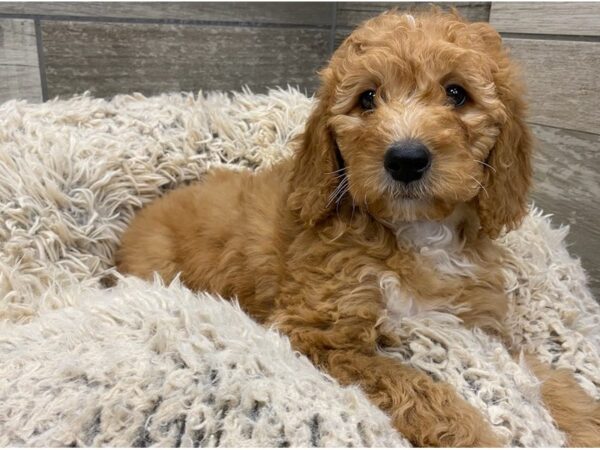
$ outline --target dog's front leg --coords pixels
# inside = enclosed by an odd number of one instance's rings
[[[329,373],[344,385],[358,384],[374,404],[389,414],[395,427],[413,444],[421,447],[428,446],[459,447],[496,447],[504,445],[492,431],[490,426],[476,409],[459,397],[450,385],[433,381],[430,377],[421,372],[382,355],[361,353],[354,351],[338,350],[326,352],[320,362]]]
[[[450,447],[497,447],[505,445],[493,432],[490,426],[477,410],[458,395],[449,384],[433,381],[428,375],[386,356],[378,354],[375,350],[319,349],[314,347],[306,348],[307,340],[300,335],[292,333],[290,337],[295,348],[309,356],[317,366],[323,369],[336,379],[343,385],[358,385],[367,394],[371,401],[390,416],[394,425],[413,445],[421,447],[433,446]]]

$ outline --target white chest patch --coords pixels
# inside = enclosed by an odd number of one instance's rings
[[[444,275],[471,276],[476,266],[469,258],[464,249],[465,242],[457,230],[462,214],[458,211],[441,222],[429,221],[418,221],[402,223],[396,227],[396,237],[399,244],[407,244],[423,257],[424,262],[431,264],[435,270]]]
[[[416,221],[399,224],[396,228],[396,236],[399,244],[405,250],[407,246],[420,255],[422,263],[430,264],[434,271],[445,277],[469,277],[474,275],[477,266],[464,251],[464,242],[457,230],[457,226],[462,216],[457,213],[440,222],[426,221]],[[414,297],[409,290],[402,286],[403,282],[395,272],[385,272],[379,275],[379,283],[389,319],[396,320],[417,315],[430,311],[436,311],[451,312],[452,305],[447,304],[447,299],[435,298],[426,299]],[[409,284],[410,280],[404,281]]]

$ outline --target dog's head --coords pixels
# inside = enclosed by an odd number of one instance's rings
[[[531,138],[525,122],[521,83],[497,32],[485,23],[469,24],[456,15],[433,11],[416,15],[389,12],[368,21],[353,32],[337,50],[321,74],[322,83],[317,96],[317,104],[309,119],[294,164],[290,204],[307,224],[315,224],[327,217],[339,201],[350,201],[379,220],[390,223],[419,219],[438,220],[450,214],[458,204],[471,204],[478,213],[483,232],[493,238],[505,227],[512,228],[519,224],[526,211],[526,198],[531,176]]]

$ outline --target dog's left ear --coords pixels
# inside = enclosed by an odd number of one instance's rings
[[[504,108],[500,125],[500,134],[486,161],[487,165],[482,189],[477,198],[477,207],[483,232],[493,239],[497,237],[505,226],[507,231],[518,227],[527,212],[527,200],[532,178],[532,148],[533,140],[525,118],[524,89],[516,66],[510,61],[506,52],[502,47],[499,35],[488,24],[472,24],[481,26],[480,30],[488,46],[493,47],[492,54],[499,67],[494,77],[497,91]]]
[[[300,145],[294,157],[291,181],[291,192],[288,198],[288,205],[292,210],[297,212],[304,223],[309,226],[313,226],[324,218],[333,207],[330,197],[337,186],[339,182],[337,171],[335,140],[328,123],[330,117],[329,106],[334,91],[332,87],[333,82],[330,70],[327,68],[321,72],[321,87],[317,94],[317,104],[307,121],[305,130],[300,140]]]

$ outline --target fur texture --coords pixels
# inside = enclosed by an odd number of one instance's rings
[[[589,397],[586,393],[577,383],[568,369],[552,369],[550,365],[541,362],[534,356],[528,354],[526,358],[529,366],[542,383],[541,392],[543,401],[560,429],[564,431],[568,437],[567,444],[572,447],[597,447],[599,442],[600,418],[600,402],[591,402]]]
[[[305,123],[313,101],[293,89],[261,95],[242,93],[173,94],[150,97],[121,95],[109,101],[86,96],[40,104],[12,101],[0,106],[0,269],[0,433],[2,446],[85,445],[96,442],[127,446],[137,443],[172,445],[208,436],[206,444],[237,446],[278,446],[286,439],[293,445],[310,446],[314,435],[318,445],[400,446],[386,419],[355,398],[341,392],[335,382],[323,386],[307,364],[292,365],[290,349],[270,333],[266,335],[233,307],[175,285],[145,284],[132,279],[120,280],[116,288],[106,290],[104,280],[113,274],[113,255],[133,211],[177,186],[203,177],[204,172],[224,163],[231,169],[266,168],[291,155],[290,139]],[[567,442],[544,407],[539,383],[526,365],[513,360],[502,342],[478,330],[466,328],[454,315],[425,309],[398,290],[398,277],[389,275],[381,278],[381,286],[390,296],[388,314],[406,312],[402,319],[388,321],[389,333],[398,335],[397,345],[386,348],[386,356],[449,384],[490,422],[495,433],[515,447],[560,446]],[[506,323],[510,339],[552,366],[574,372],[577,383],[590,396],[600,400],[600,308],[589,292],[581,264],[566,251],[567,228],[552,229],[550,218],[533,209],[519,229],[502,236],[496,241],[511,257],[503,268],[509,305]],[[437,233],[427,254],[441,267],[452,267],[439,246],[444,246],[448,235],[438,224],[429,224]],[[291,377],[306,380],[299,389],[307,396],[289,397]],[[198,330],[211,331],[202,335],[207,347],[188,347],[198,340]],[[220,371],[225,382],[211,383],[211,372]],[[264,390],[246,373],[259,374]],[[266,402],[255,414],[252,399]],[[315,411],[310,406],[320,398],[328,399]],[[279,394],[262,397],[277,385]],[[372,440],[362,438],[364,432],[373,431]]]
[[[111,291],[73,286],[62,294],[73,298],[72,307],[49,313],[39,320],[23,326],[10,325],[3,330],[0,339],[2,362],[0,388],[0,446],[179,447],[311,447],[406,447],[409,443],[391,429],[388,418],[375,408],[356,387],[342,388],[314,368],[307,359],[294,355],[287,340],[253,322],[236,306],[205,294],[195,295],[177,283],[167,287],[130,278]]]
[[[291,344],[343,384],[358,384],[374,403],[390,415],[395,427],[417,446],[497,446],[506,443],[475,408],[458,395],[454,388],[388,356],[385,349],[401,345],[393,323],[405,319],[407,310],[389,308],[400,300],[419,310],[451,312],[468,326],[481,328],[510,345],[504,320],[509,306],[502,272],[510,257],[494,240],[502,230],[515,228],[526,214],[526,198],[531,176],[531,141],[524,119],[524,106],[518,77],[497,33],[486,24],[468,24],[455,15],[432,12],[414,17],[389,12],[364,23],[341,45],[321,74],[322,82],[317,102],[293,157],[258,173],[214,170],[198,184],[174,191],[138,213],[125,235],[118,257],[119,270],[145,278],[157,273],[169,282],[179,274],[188,287],[238,298],[243,309],[256,319],[276,327],[290,338]],[[431,167],[421,181],[407,185],[393,182],[382,166],[384,152],[393,142],[413,138],[425,143],[432,153]],[[470,101],[460,108],[448,103],[444,86],[459,84],[467,90]],[[565,426],[572,444],[597,446],[600,433],[573,436],[571,427]],[[377,107],[368,111],[359,108],[361,92],[375,90]],[[578,419],[597,429],[597,417],[582,415]],[[590,407],[581,411],[597,411],[593,399],[586,397]],[[439,226],[441,235],[426,233]]]

